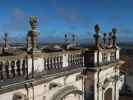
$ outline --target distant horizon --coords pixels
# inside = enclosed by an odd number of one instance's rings
[[[0,2],[1,10],[0,8],[1,13],[0,20],[1,21],[0,28],[0,40],[3,36],[3,33],[7,32],[12,39],[16,41],[23,41],[22,37],[24,39],[26,35],[29,30],[30,30],[29,19],[30,16],[38,16],[39,21],[38,24],[38,30],[40,33],[39,37],[41,41],[43,41],[43,37],[46,41],[50,41],[54,42],[60,40],[64,38],[64,34],[68,33],[72,33],[77,34],[79,38],[80,36],[80,41],[87,41],[87,39],[91,39],[93,38],[94,30],[94,26],[95,24],[99,24],[101,28],[102,33],[106,32],[107,33],[111,32],[114,27],[118,30],[117,34],[118,38],[118,41],[127,42],[133,42],[133,30],[132,26],[133,20],[133,13],[131,13],[133,8],[132,3],[133,5],[133,0],[108,0],[110,1],[102,0],[36,0],[20,0],[1,0]]]

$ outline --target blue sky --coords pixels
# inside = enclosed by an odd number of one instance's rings
[[[73,33],[77,35],[80,39],[80,41],[86,41],[93,38],[94,30],[94,25],[98,23],[101,27],[101,31],[109,33],[114,26],[118,29],[118,36],[120,41],[129,42],[133,41],[132,37],[133,37],[133,5],[133,0],[0,0],[0,39],[2,39],[3,35],[4,32],[8,32],[11,39],[17,41],[25,41],[25,38],[27,33],[30,29],[28,19],[29,21],[29,16],[38,16],[39,20],[38,27],[38,31],[40,32],[39,36],[40,40],[44,42],[47,41],[62,41],[65,33]]]

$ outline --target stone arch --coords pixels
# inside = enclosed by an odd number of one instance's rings
[[[112,88],[109,88],[105,91],[104,96],[104,100],[112,100],[113,98],[112,99],[113,92]]]
[[[112,77],[107,77],[109,78],[105,78],[102,84],[102,88],[103,92],[102,90],[102,96],[103,100],[113,100],[114,90],[114,82],[113,84],[114,81]]]
[[[77,94],[81,96],[82,96],[83,92],[80,90],[79,90],[74,86],[69,86],[65,87],[61,89],[55,94],[53,96],[51,100],[62,100],[66,97],[71,94]]]
[[[67,100],[67,96],[69,96],[71,94],[75,95],[74,96],[78,95],[78,96],[82,97],[83,92],[80,90],[74,90],[64,95],[60,100],[64,100],[65,97]],[[81,100],[81,98],[77,99],[76,97],[75,100]]]

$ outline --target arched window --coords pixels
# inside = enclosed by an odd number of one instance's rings
[[[20,68],[21,70],[20,65],[20,61],[19,59],[16,63],[17,69],[17,73],[19,77],[21,75]]]
[[[12,61],[11,64],[11,70],[12,76],[14,79],[15,75],[15,61]]]
[[[0,80],[3,80],[3,62],[0,62]]]

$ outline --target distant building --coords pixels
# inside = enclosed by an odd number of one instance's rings
[[[100,29],[98,25],[95,26],[95,32],[96,30],[95,39],[95,43],[94,47],[88,48],[81,48],[68,44],[64,44],[67,46],[57,46],[59,45],[49,47],[42,49],[38,49],[38,45],[37,41],[38,33],[36,29],[37,25],[37,17],[30,17],[31,30],[27,33],[27,48],[13,48],[8,45],[7,39],[7,35],[5,35],[5,41],[1,52],[0,59],[0,99],[3,100],[119,100],[119,92],[123,84],[124,80],[124,75],[121,74],[119,68],[123,62],[119,58],[119,52],[120,50],[117,45],[116,40],[116,30],[113,28],[112,35],[113,33],[111,45],[101,46],[99,33]]]

